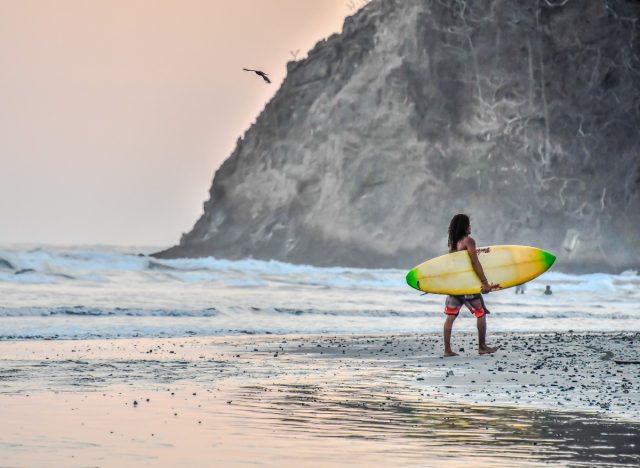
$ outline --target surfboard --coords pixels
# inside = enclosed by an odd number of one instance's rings
[[[500,289],[504,289],[524,283],[537,277],[549,269],[555,261],[556,257],[548,252],[534,247],[514,245],[499,245],[477,248],[478,257],[489,283],[500,285]],[[470,258],[466,250],[448,254],[428,260],[411,269],[406,276],[407,283],[414,288],[428,293],[457,295],[474,294],[481,293],[481,283],[471,264]]]

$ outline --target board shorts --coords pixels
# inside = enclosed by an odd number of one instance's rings
[[[477,294],[473,295],[461,295],[457,296],[451,295],[447,296],[445,304],[445,315],[458,315],[463,304],[468,308],[470,312],[478,318],[490,313],[486,307],[483,298],[481,294]]]

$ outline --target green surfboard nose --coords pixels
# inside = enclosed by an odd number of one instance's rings
[[[408,272],[406,276],[406,280],[408,285],[415,289],[419,290],[418,280],[416,274],[415,269],[413,269]]]
[[[556,256],[549,252],[542,250],[541,249],[542,255],[542,260],[548,270],[551,266],[552,266],[556,259]]]

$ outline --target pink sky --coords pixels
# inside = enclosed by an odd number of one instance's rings
[[[188,231],[201,213],[215,170],[229,156],[238,137],[244,133],[282,82],[291,52],[300,49],[299,59],[318,41],[341,29],[344,17],[352,12],[345,0],[0,0],[0,243],[167,245],[177,242],[182,232]],[[267,86],[259,77],[242,71],[242,67],[263,69],[271,75],[273,84]]]

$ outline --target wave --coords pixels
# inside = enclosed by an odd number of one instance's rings
[[[15,269],[11,262],[1,257],[0,258],[0,268],[13,270]]]
[[[362,318],[378,319],[383,318],[406,318],[415,319],[440,317],[440,310],[431,309],[411,310],[375,310],[359,309],[333,310],[329,309],[272,307],[267,308],[249,307],[244,308],[236,307],[231,310],[221,310],[214,308],[194,310],[115,308],[106,309],[77,306],[73,307],[53,307],[0,308],[0,317],[88,317],[146,317],[199,318],[224,317],[232,321],[249,322],[253,318],[280,318],[288,316],[307,317]],[[534,310],[524,307],[520,309],[503,310],[490,314],[499,316],[501,320],[526,319],[594,319],[621,320],[638,319],[638,313],[612,312],[596,307],[592,309],[577,308],[542,310]],[[464,309],[460,315],[468,315]]]
[[[324,268],[250,259],[238,261],[210,258],[163,260],[150,257],[133,249],[94,247],[0,249],[0,339],[58,339],[156,337],[258,333],[362,333],[427,331],[442,333],[443,296],[423,295],[405,285],[405,271],[397,269]],[[606,274],[573,275],[552,271],[529,283],[525,295],[515,295],[514,290],[492,293],[487,297],[492,331],[563,330],[616,330],[637,328],[640,277],[634,270],[615,275]],[[464,310],[455,327],[475,331],[475,319]],[[541,293],[550,284],[555,294],[548,297]]]
[[[397,270],[372,270],[336,267],[322,268],[305,265],[294,265],[276,261],[247,260],[228,260],[211,257],[192,259],[176,259],[168,260],[151,258],[145,255],[114,251],[48,249],[38,248],[30,250],[0,250],[0,272],[0,282],[23,283],[53,283],[65,280],[72,281],[106,282],[126,273],[134,273],[147,280],[159,282],[166,281],[176,281],[188,283],[198,283],[221,281],[233,286],[258,287],[273,283],[322,287],[357,288],[404,288],[404,272]],[[12,275],[25,276],[19,279]]]
[[[82,306],[76,306],[72,307],[56,307],[52,308],[46,307],[6,308],[0,308],[0,317],[50,317],[54,316],[101,317],[119,316],[126,317],[213,317],[220,312],[214,308],[210,308],[202,310],[173,310],[114,308],[110,309],[90,308]]]
[[[152,282],[210,283],[216,282],[235,287],[266,287],[270,285],[300,286],[318,288],[406,290],[405,271],[396,269],[364,269],[337,267],[324,268],[305,265],[294,265],[276,261],[246,260],[227,260],[210,257],[193,259],[155,259],[139,253],[129,253],[116,248],[95,250],[51,248],[37,248],[29,250],[0,249],[0,282],[23,283],[93,282],[98,283],[117,281],[127,274],[135,274],[141,281]],[[636,271],[629,271],[616,275],[599,273],[583,275],[573,275],[551,271],[535,281],[551,285],[554,291],[597,292],[628,291],[640,290],[640,278]]]

